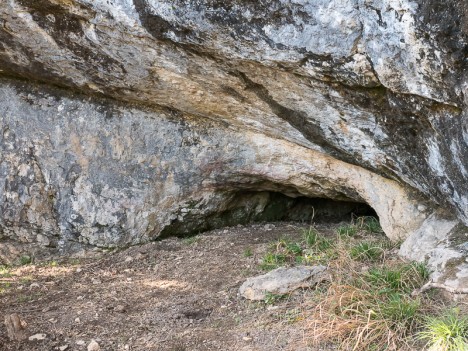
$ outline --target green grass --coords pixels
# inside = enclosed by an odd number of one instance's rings
[[[384,253],[382,247],[375,243],[369,242],[362,242],[357,244],[350,249],[350,255],[352,259],[363,261],[376,261],[380,260]]]
[[[340,226],[337,230],[338,235],[341,237],[354,237],[358,232],[358,228],[353,224],[347,224],[349,225]]]
[[[285,251],[289,254],[298,256],[302,255],[303,251],[303,250],[300,244],[296,243],[290,243],[286,242],[285,245]]]
[[[27,265],[32,263],[32,259],[31,256],[27,255],[24,255],[20,257],[19,261],[20,265]]]
[[[315,245],[319,237],[320,236],[318,232],[315,228],[311,226],[307,229],[303,229],[302,232],[303,237],[305,245],[308,247],[311,247]]]
[[[302,232],[303,238],[302,242],[291,241],[288,239],[282,238],[271,244],[268,252],[263,257],[260,266],[261,269],[266,270],[271,270],[287,264],[313,264],[324,263],[329,260],[330,260],[334,252],[332,241],[319,234],[315,228],[311,227],[309,229]]]
[[[344,241],[337,249],[340,256],[337,260],[330,263],[334,270],[334,278],[328,287],[327,291],[314,298],[320,300],[310,319],[312,327],[312,334],[318,336],[322,342],[331,342],[336,344],[340,350],[406,350],[409,343],[414,343],[414,336],[427,312],[427,297],[412,297],[411,292],[425,284],[429,273],[426,267],[419,263],[410,263],[394,260],[382,263],[384,249],[380,242],[376,243],[363,243],[350,246],[348,241]],[[363,260],[371,267],[363,271]],[[372,247],[378,247],[378,252],[373,253]],[[354,254],[349,254],[351,250]],[[354,256],[354,260],[349,256]]]
[[[378,234],[383,233],[383,231],[377,218],[376,218],[372,216],[365,216],[361,217],[356,218],[356,224],[358,228],[372,234]]]
[[[7,278],[12,276],[11,269],[10,267],[4,265],[0,265],[0,278]]]
[[[414,262],[410,264],[412,265],[412,267],[416,272],[422,281],[427,281],[429,278],[431,273],[428,267],[425,263],[418,262]]]
[[[281,239],[272,244],[263,258],[261,268],[269,270],[288,264],[324,264],[329,266],[332,280],[319,286],[311,302],[314,306],[309,318],[313,339],[328,345],[333,344],[341,350],[361,350],[365,351],[396,350],[406,350],[421,346],[415,335],[423,328],[420,338],[430,345],[436,345],[434,351],[440,348],[441,343],[429,342],[428,334],[430,329],[432,340],[435,327],[429,328],[436,319],[425,319],[439,302],[432,293],[413,297],[411,293],[429,280],[430,272],[425,264],[404,262],[387,253],[396,247],[394,243],[380,235],[383,231],[376,217],[358,217],[349,224],[340,226],[335,239],[324,237],[314,226],[302,231],[302,240],[298,242],[285,239]],[[462,350],[467,351],[465,330],[463,325],[460,333],[454,335],[464,334],[453,343],[460,349],[452,348],[440,349],[442,351]],[[281,297],[274,295],[268,295],[264,303],[273,304]],[[468,331],[468,316],[465,327]]]
[[[269,305],[273,305],[278,302],[282,300],[287,297],[287,294],[275,294],[268,292],[267,292],[264,300],[265,304]]]
[[[188,237],[183,239],[183,243],[187,245],[191,245],[194,244],[200,240],[201,239],[197,236],[190,236],[192,237]]]
[[[370,269],[368,273],[364,276],[364,280],[370,284],[378,293],[410,293],[415,289],[423,285],[427,278],[427,269],[422,269],[420,263],[403,263],[390,267],[374,267]]]
[[[243,255],[245,257],[252,257],[253,255],[253,253],[251,248],[248,248],[244,250]]]
[[[413,324],[414,320],[418,313],[421,306],[421,299],[413,299],[408,296],[400,294],[389,294],[386,299],[377,301],[378,308],[378,312],[382,319],[391,321],[395,323],[401,327],[409,327]]]
[[[468,316],[462,316],[457,310],[452,309],[439,316],[429,316],[425,318],[423,325],[423,330],[417,335],[420,339],[426,342],[426,346],[430,348],[430,350],[445,351],[464,351],[468,350]]]
[[[283,265],[287,262],[287,255],[283,254],[268,252],[263,256],[260,266],[261,269],[266,270],[272,270],[277,268]]]
[[[321,235],[315,228],[311,227],[307,230],[303,230],[303,237],[304,243],[307,248],[309,248],[313,249],[317,251],[324,251],[332,247],[332,242],[328,239]]]

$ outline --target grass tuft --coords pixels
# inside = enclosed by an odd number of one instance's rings
[[[260,268],[267,271],[275,269],[283,265],[287,262],[287,255],[283,254],[268,252],[263,257],[260,266]]]
[[[244,250],[243,255],[245,257],[252,257],[253,255],[253,253],[251,248],[248,248]]]
[[[7,278],[12,276],[11,272],[11,268],[7,266],[3,265],[0,265],[0,278]]]
[[[287,297],[287,294],[275,294],[268,292],[267,292],[264,300],[265,304],[269,305],[273,305],[278,302],[282,300]]]
[[[31,256],[27,255],[22,255],[24,256],[21,256],[19,260],[21,266],[22,265],[27,265],[32,263],[32,259]]]
[[[198,242],[200,239],[200,237],[196,236],[191,236],[184,238],[183,241],[184,244],[189,246],[194,244]]]
[[[372,234],[378,234],[383,233],[383,231],[377,218],[376,218],[372,216],[362,216],[364,217],[359,217],[356,219],[356,223],[358,227],[360,229]]]
[[[444,351],[464,351],[468,350],[468,316],[461,316],[458,310],[452,309],[443,314],[442,316],[429,316],[425,318],[423,325],[423,330],[419,333],[418,337],[422,340],[426,342],[426,346],[431,350]]]
[[[351,257],[356,260],[365,261],[378,261],[384,255],[384,250],[378,245],[374,243],[368,242],[362,242],[357,244],[351,248],[350,253]]]
[[[333,343],[341,350],[364,350],[368,351],[383,350],[403,350],[410,349],[409,344],[414,343],[413,338],[427,309],[424,297],[411,297],[411,292],[424,284],[428,273],[424,265],[413,263],[406,263],[396,259],[385,260],[386,243],[382,240],[375,243],[371,241],[353,245],[349,240],[339,240],[336,246],[337,257],[329,263],[333,278],[326,292],[317,298],[320,302],[314,304],[311,315],[305,318],[309,321],[310,339],[317,344]],[[363,261],[371,267],[363,266]]]
[[[308,230],[303,230],[303,235],[304,243],[307,248],[313,249],[317,251],[324,251],[330,248],[331,248],[332,244],[331,241],[326,238],[319,233],[315,228],[311,226]]]
[[[358,228],[353,224],[347,224],[349,225],[340,226],[337,230],[338,235],[341,237],[355,237],[358,232]]]

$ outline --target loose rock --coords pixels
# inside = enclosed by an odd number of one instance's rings
[[[33,335],[28,338],[29,341],[38,341],[45,340],[47,335],[43,333],[38,333]]]
[[[94,340],[92,340],[89,344],[87,348],[87,351],[99,351],[100,349],[100,347],[98,343]]]
[[[299,266],[289,268],[281,267],[265,274],[247,279],[241,286],[239,290],[240,294],[245,298],[251,300],[264,300],[267,293],[278,294],[287,294],[299,288],[304,288],[313,286],[323,281],[328,279],[327,268],[324,266]]]

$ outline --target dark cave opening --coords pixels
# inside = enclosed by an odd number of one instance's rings
[[[378,217],[375,211],[365,203],[346,201],[340,201],[324,198],[314,198],[303,196],[291,197],[279,192],[267,191],[239,191],[228,194],[226,202],[214,210],[201,215],[199,211],[190,211],[184,215],[182,220],[180,216],[163,229],[158,238],[160,239],[171,236],[188,236],[215,229],[232,226],[266,222],[279,222],[324,223],[350,222],[353,218],[361,216],[371,216]]]

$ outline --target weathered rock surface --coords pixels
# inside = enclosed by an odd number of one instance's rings
[[[245,298],[251,300],[264,300],[267,296],[268,293],[281,295],[290,293],[300,288],[307,288],[312,287],[321,282],[328,279],[327,268],[324,266],[298,266],[289,268],[281,267],[262,275],[249,278],[240,286],[239,291],[240,295]]]
[[[468,6],[464,0],[450,0],[442,5],[436,0],[284,0],[266,1],[170,0],[5,0],[0,3],[0,202],[0,258],[20,254],[14,243],[21,242],[26,248],[51,247],[66,252],[85,244],[108,247],[141,243],[166,234],[204,229],[221,224],[260,217],[271,208],[271,190],[294,197],[302,196],[368,203],[378,214],[386,234],[393,239],[441,237],[447,222],[457,223],[462,233],[468,223],[468,86],[467,82]]]
[[[400,256],[412,260],[422,262],[427,262],[432,271],[431,279],[438,287],[443,288],[451,292],[468,292],[468,231],[465,226],[453,220],[444,220],[432,214],[421,226],[421,228],[414,232],[405,240],[400,249]]]

